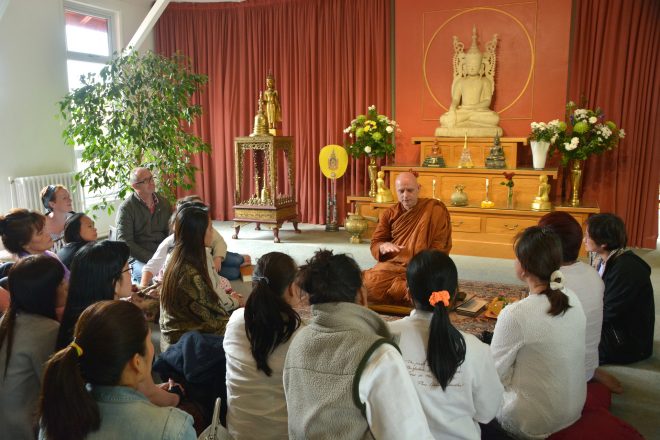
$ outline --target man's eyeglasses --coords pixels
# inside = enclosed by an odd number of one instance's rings
[[[144,179],[140,181],[135,182],[135,184],[141,184],[145,183],[150,184],[155,180],[153,176],[149,176],[151,177]]]

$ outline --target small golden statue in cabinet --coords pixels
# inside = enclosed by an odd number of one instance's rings
[[[535,211],[550,211],[552,207],[549,197],[551,186],[548,182],[548,175],[541,175],[539,177],[540,185],[539,183],[538,193],[531,205],[531,209]]]
[[[377,191],[376,199],[376,203],[385,203],[392,202],[394,199],[391,190],[385,186],[384,181],[384,171],[378,171],[378,178],[376,179]]]

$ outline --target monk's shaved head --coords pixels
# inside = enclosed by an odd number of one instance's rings
[[[415,184],[417,184],[417,179],[415,175],[411,172],[402,172],[397,176],[396,181],[397,184],[402,181],[411,182]]]
[[[418,184],[416,176],[410,172],[403,172],[396,177],[395,186],[399,202],[400,202],[405,210],[408,210],[414,207],[417,203],[419,196],[420,185]]]

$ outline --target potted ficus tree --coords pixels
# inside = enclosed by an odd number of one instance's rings
[[[64,121],[63,137],[68,144],[82,146],[82,159],[88,166],[75,176],[89,193],[98,194],[100,201],[92,208],[113,210],[112,200],[124,198],[130,189],[129,176],[131,170],[139,165],[149,168],[159,179],[159,191],[172,201],[175,197],[177,188],[191,189],[197,169],[192,162],[194,154],[211,151],[209,146],[185,129],[201,114],[201,106],[192,103],[191,99],[207,81],[206,76],[192,73],[186,58],[179,54],[167,57],[149,51],[143,54],[132,51],[114,57],[98,74],[90,74],[81,78],[82,86],[70,92],[59,102],[60,114]]]

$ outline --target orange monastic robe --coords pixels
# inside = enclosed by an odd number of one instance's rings
[[[443,203],[435,199],[419,199],[417,204],[407,212],[399,202],[381,214],[371,242],[371,253],[378,262],[373,268],[364,272],[364,284],[368,290],[369,303],[380,304],[410,305],[411,302],[407,294],[406,283],[406,268],[408,263],[414,255],[425,249],[435,249],[448,254],[452,246],[451,235],[451,224],[449,212]],[[391,254],[381,255],[379,251],[380,244],[390,242],[404,248],[397,254]]]

